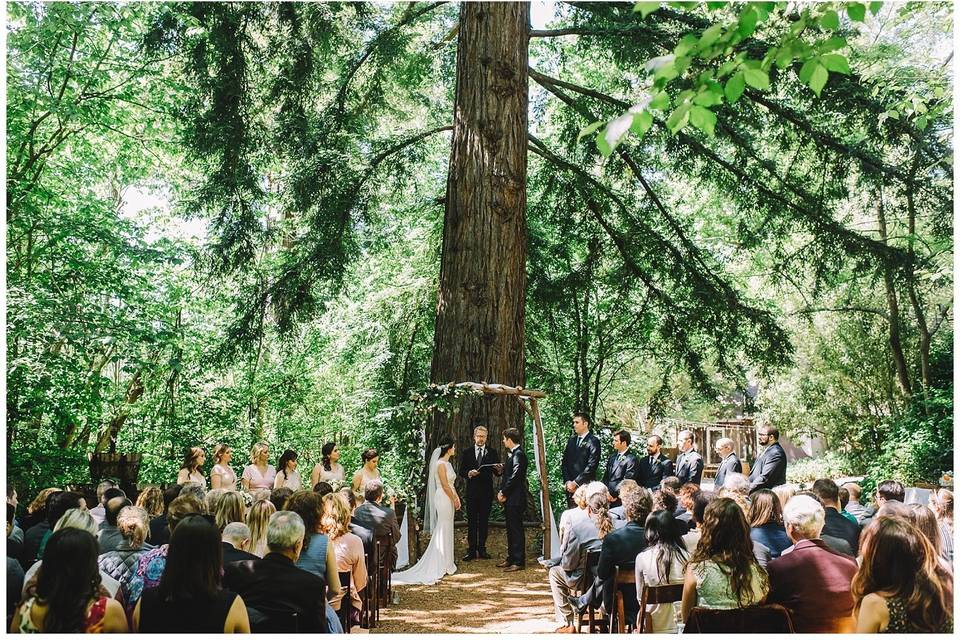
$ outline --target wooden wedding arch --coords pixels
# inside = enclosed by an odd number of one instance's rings
[[[462,382],[453,385],[462,388],[467,388],[488,395],[513,396],[517,398],[524,410],[532,418],[536,455],[537,469],[540,479],[540,491],[543,533],[543,558],[551,558],[551,542],[553,526],[552,510],[549,498],[549,478],[547,470],[545,445],[543,428],[539,409],[538,400],[546,398],[546,393],[540,390],[481,382]]]

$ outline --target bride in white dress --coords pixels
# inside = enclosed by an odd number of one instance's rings
[[[453,439],[448,437],[443,439],[431,457],[424,513],[425,530],[432,533],[429,545],[425,553],[412,568],[392,574],[393,585],[422,584],[430,585],[437,582],[446,575],[455,573],[457,569],[454,560],[454,512],[461,507],[461,501],[453,487],[456,476],[450,460],[456,453]]]

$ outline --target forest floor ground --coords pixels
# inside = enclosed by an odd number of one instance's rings
[[[381,608],[380,623],[373,633],[550,633],[557,627],[546,571],[536,560],[542,553],[536,529],[526,528],[527,560],[525,569],[518,572],[506,573],[495,565],[504,559],[506,551],[505,529],[491,526],[487,547],[492,559],[465,562],[460,559],[466,551],[466,528],[457,528],[455,542],[457,572],[430,586],[394,586],[395,599],[399,594],[399,603]]]

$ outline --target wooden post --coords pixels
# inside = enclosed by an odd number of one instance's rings
[[[551,547],[552,527],[550,521],[551,508],[549,499],[548,478],[543,429],[536,397],[530,397],[529,400],[532,410],[534,426],[534,435],[540,464],[538,470],[540,478],[543,519],[543,557],[547,559],[551,558]]]

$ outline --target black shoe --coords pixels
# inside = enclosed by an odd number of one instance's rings
[[[470,561],[476,558],[478,556],[472,552],[468,551],[462,558],[463,561]]]
[[[579,617],[583,614],[587,607],[586,603],[582,601],[580,596],[567,596],[568,601],[569,603]]]
[[[491,557],[485,550],[481,551],[477,554],[477,558],[482,559],[492,559],[492,555]]]

